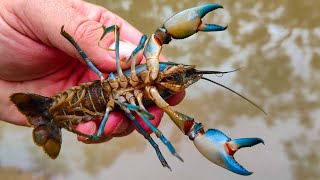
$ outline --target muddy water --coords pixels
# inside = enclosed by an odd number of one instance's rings
[[[222,4],[224,8],[213,13],[204,19],[207,21],[230,26],[227,31],[212,33],[200,33],[186,40],[175,41],[163,50],[168,60],[184,63],[196,64],[202,69],[229,70],[240,67],[244,67],[241,71],[231,74],[226,74],[222,77],[212,76],[210,78],[234,89],[257,103],[267,111],[268,117],[239,97],[224,89],[208,82],[200,82],[188,89],[186,99],[176,108],[204,123],[207,128],[212,127],[220,129],[232,137],[258,136],[264,139],[266,144],[239,151],[235,157],[247,168],[255,173],[248,177],[238,176],[210,163],[199,154],[187,137],[183,136],[166,115],[160,127],[173,143],[186,162],[182,163],[170,155],[165,147],[161,145],[162,150],[173,171],[162,168],[153,150],[140,134],[134,133],[128,137],[115,139],[107,143],[96,145],[87,145],[77,142],[74,135],[64,132],[63,148],[59,158],[53,161],[44,155],[33,143],[31,137],[31,129],[0,123],[0,177],[24,177],[24,179],[144,179],[201,179],[205,180],[220,179],[298,179],[320,179],[320,157],[319,153],[320,143],[320,84],[320,16],[316,5],[318,1],[314,0],[294,1],[285,0],[277,1],[239,1],[226,0],[210,2]],[[90,1],[104,6],[123,17],[148,36],[170,16],[175,12],[197,5],[208,3],[207,1],[170,1],[162,0],[142,1],[125,0],[121,1]]]

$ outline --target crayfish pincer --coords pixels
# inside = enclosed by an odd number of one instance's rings
[[[165,99],[184,90],[197,81],[203,79],[223,87],[240,96],[264,112],[261,108],[248,99],[228,87],[206,78],[202,75],[230,73],[234,71],[227,71],[197,70],[194,65],[179,64],[171,62],[159,62],[159,58],[163,44],[167,44],[173,39],[181,39],[186,38],[200,31],[223,31],[226,27],[213,24],[204,24],[201,19],[209,12],[223,7],[217,4],[209,4],[188,9],[178,13],[170,18],[148,38],[143,34],[139,44],[128,59],[132,64],[130,69],[123,71],[120,66],[119,47],[120,30],[118,26],[102,27],[104,31],[99,43],[107,33],[114,33],[115,39],[116,72],[109,73],[108,78],[104,78],[100,70],[96,67],[70,34],[66,32],[63,25],[60,32],[75,48],[82,57],[84,61],[98,76],[100,80],[80,84],[50,97],[29,93],[15,93],[10,96],[10,100],[14,103],[21,113],[27,117],[27,123],[34,128],[33,133],[33,140],[38,145],[53,159],[57,157],[60,151],[62,139],[61,134],[61,128],[89,139],[100,139],[109,115],[113,111],[123,111],[133,123],[139,131],[148,141],[155,150],[158,157],[163,166],[171,169],[154,140],[142,127],[131,112],[136,112],[152,131],[175,157],[183,161],[169,140],[161,132],[148,121],[155,117],[144,108],[155,105],[162,109],[169,116],[179,129],[193,141],[197,149],[210,161],[235,173],[243,175],[250,175],[251,173],[245,169],[234,160],[233,156],[236,151],[243,147],[248,147],[264,142],[259,138],[242,138],[232,140],[219,130],[211,129],[205,131],[201,123],[196,122],[193,118],[175,110],[167,103]],[[94,120],[100,117],[102,118],[97,134],[91,135],[82,133],[72,128],[79,123]],[[142,50],[147,64],[135,65],[137,55]]]

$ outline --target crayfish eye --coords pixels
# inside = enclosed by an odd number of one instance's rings
[[[164,79],[167,81],[171,81],[169,82],[174,81],[174,77],[172,76],[167,77]]]
[[[174,74],[165,78],[165,81],[172,83],[179,84],[183,82],[183,78],[182,78],[181,74]]]

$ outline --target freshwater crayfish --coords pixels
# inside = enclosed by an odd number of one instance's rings
[[[27,118],[28,124],[34,127],[33,132],[33,139],[36,144],[42,147],[49,156],[54,159],[58,156],[61,146],[61,128],[90,139],[99,139],[102,135],[104,127],[108,119],[108,115],[115,110],[122,110],[134,124],[140,132],[150,143],[154,148],[159,159],[163,166],[170,168],[154,140],[141,126],[133,115],[132,111],[137,113],[152,131],[167,147],[172,154],[183,161],[172,145],[162,133],[148,121],[155,117],[147,111],[145,106],[155,105],[162,109],[168,115],[181,131],[193,141],[197,149],[210,161],[235,173],[242,175],[252,174],[234,160],[233,154],[242,147],[248,147],[264,142],[259,138],[242,138],[232,140],[219,130],[215,129],[209,129],[205,131],[201,123],[196,123],[194,119],[173,109],[165,100],[172,95],[180,92],[199,80],[204,79],[224,87],[239,95],[263,111],[263,110],[249,100],[232,90],[220,84],[203,77],[204,74],[221,74],[229,72],[196,70],[194,65],[187,65],[170,62],[159,62],[159,58],[163,44],[167,44],[173,39],[181,39],[186,38],[200,31],[224,31],[227,27],[211,24],[204,24],[201,19],[209,12],[223,7],[217,4],[209,4],[188,9],[180,12],[170,18],[148,38],[144,35],[141,39],[139,44],[126,62],[132,61],[131,69],[122,71],[120,64],[119,49],[119,27],[114,25],[107,28],[103,26],[104,32],[100,40],[108,33],[114,32],[117,73],[110,73],[108,78],[104,78],[101,72],[95,66],[70,35],[61,26],[61,33],[77,50],[89,67],[99,76],[100,80],[84,83],[50,97],[45,97],[40,95],[28,93],[14,93],[9,98]],[[72,128],[72,126],[85,121],[94,120],[102,116],[101,124],[96,135],[90,135],[82,133]],[[142,50],[147,63],[135,66],[136,56]]]

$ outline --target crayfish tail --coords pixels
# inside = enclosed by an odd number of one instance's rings
[[[46,154],[53,159],[57,157],[60,151],[61,147],[61,128],[56,124],[52,123],[52,118],[49,112],[49,109],[52,105],[53,101],[51,98],[35,94],[27,93],[15,93],[10,96],[10,100],[15,104],[19,111],[27,117],[27,122],[30,126],[34,127],[32,135],[35,144],[43,148]]]
[[[56,159],[59,154],[61,147],[62,138],[61,133],[61,128],[55,124],[51,123],[49,123],[45,125],[40,125],[34,128],[33,131],[32,135],[34,143],[39,146],[43,148],[44,151],[50,158],[55,159]]]
[[[29,93],[15,93],[10,96],[10,100],[15,104],[19,111],[27,117],[27,122],[30,126],[34,126],[43,125],[49,123],[52,118],[51,117],[49,113],[49,109],[54,101],[51,98],[35,94]]]

